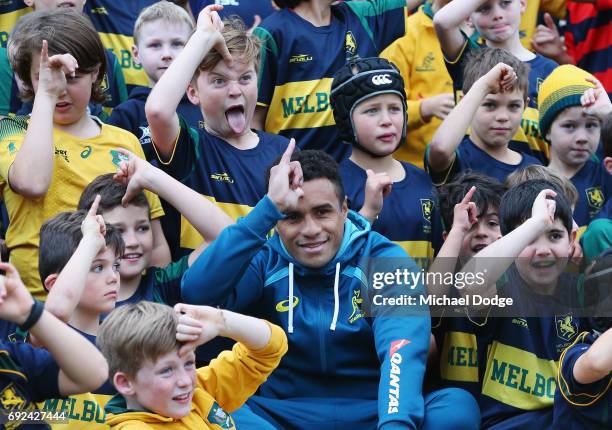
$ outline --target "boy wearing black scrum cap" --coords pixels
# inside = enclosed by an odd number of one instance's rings
[[[393,159],[393,154],[406,138],[406,99],[403,80],[397,68],[385,59],[373,57],[351,61],[337,72],[332,83],[331,100],[335,120],[341,139],[352,146],[352,155],[339,165],[350,209],[357,210],[373,223],[372,229],[382,234],[399,245],[423,267],[427,267],[442,241],[442,231],[436,193],[430,177],[422,170],[411,164]]]

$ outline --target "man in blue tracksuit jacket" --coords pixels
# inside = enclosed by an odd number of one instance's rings
[[[286,328],[290,348],[279,366],[247,404],[256,412],[281,429],[405,429],[412,428],[441,429],[478,429],[480,421],[478,408],[472,396],[460,389],[451,388],[423,395],[422,386],[430,336],[430,320],[428,309],[420,309],[420,315],[407,317],[394,315],[393,309],[378,309],[379,315],[373,318],[365,310],[370,292],[368,276],[377,265],[420,271],[415,263],[401,248],[370,229],[368,221],[348,209],[337,165],[330,156],[321,151],[302,151],[292,155],[293,141],[278,165],[271,169],[268,193],[247,216],[225,230],[183,276],[182,297],[188,303],[213,305],[258,316]],[[409,288],[395,284],[384,287],[391,295],[406,294],[417,297],[425,292],[421,284]],[[265,236],[276,226],[276,233],[270,240]]]

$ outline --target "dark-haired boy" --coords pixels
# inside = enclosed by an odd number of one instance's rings
[[[206,247],[207,243],[202,243],[197,249],[163,268],[150,267],[153,238],[149,213],[149,204],[143,191],[145,189],[158,195],[171,204],[194,225],[199,233],[213,241],[223,229],[233,222],[220,208],[144,160],[128,152],[123,152],[127,159],[121,163],[119,173],[102,175],[97,178],[85,188],[79,202],[78,209],[90,208],[99,194],[100,198],[97,213],[103,216],[105,221],[120,233],[125,244],[125,251],[121,257],[120,276],[120,284],[117,306],[144,300],[164,303],[172,307],[181,301],[180,281],[184,273]]]
[[[521,44],[521,34],[519,30],[521,18],[527,7],[527,0],[466,0],[450,2],[436,13],[434,20],[434,27],[438,36],[448,70],[452,78],[457,101],[463,84],[467,55],[483,48],[463,33],[461,27],[468,18],[485,42],[487,47],[502,49],[529,67],[524,111],[522,112],[521,127],[516,130],[511,147],[515,151],[532,155],[542,163],[547,163],[549,151],[547,144],[539,133],[538,124],[538,95],[540,83],[557,67],[557,63],[541,55],[531,52]]]
[[[342,181],[336,162],[324,151],[306,150],[292,154],[293,143],[277,165],[271,168],[268,193],[248,215],[226,229],[183,277],[183,296],[189,302],[226,306],[236,310],[247,310],[285,328],[289,342],[289,350],[279,367],[248,403],[251,408],[279,428],[303,429],[368,428],[392,429],[409,428],[442,428],[473,429],[479,427],[479,412],[471,395],[460,389],[446,389],[424,394],[422,388],[426,358],[430,343],[430,319],[428,311],[407,318],[390,314],[371,318],[366,312],[368,293],[362,293],[369,262],[393,260],[394,269],[420,272],[413,260],[397,245],[370,229],[370,222],[348,209]],[[424,293],[420,283],[407,292],[394,281],[389,290],[415,297]],[[267,241],[266,233],[276,225],[277,234]]]
[[[528,67],[504,50],[491,48],[475,52],[469,60],[465,70],[464,89],[465,95],[439,127],[425,153],[425,168],[430,174],[435,184],[442,184],[464,169],[476,170],[503,182],[509,174],[516,170],[531,164],[541,164],[538,160],[524,153],[520,153],[510,149],[510,143],[520,124],[522,113],[528,100]],[[471,134],[466,137],[467,129],[471,127]]]
[[[479,376],[482,383],[481,395],[479,399],[484,428],[551,428],[553,417],[552,407],[556,388],[557,363],[563,350],[569,346],[584,327],[584,322],[576,315],[578,299],[578,276],[564,272],[569,258],[575,234],[572,230],[573,223],[571,207],[561,192],[551,183],[541,180],[530,180],[517,185],[503,195],[500,208],[500,224],[503,237],[476,254],[462,269],[462,274],[478,274],[482,281],[465,287],[465,296],[472,300],[500,297],[513,300],[509,308],[505,309],[472,301],[468,311],[477,331]],[[502,317],[496,317],[501,310],[505,311]]]
[[[45,222],[41,228],[39,272],[45,287],[49,292],[45,306],[47,310],[74,328],[94,345],[102,314],[110,312],[115,306],[119,289],[119,264],[124,245],[120,233],[111,226],[107,226],[101,216],[96,214],[98,198],[88,211],[63,212]],[[104,417],[104,405],[116,391],[107,380],[104,385],[91,392],[63,399],[50,399],[40,405],[42,409],[52,412],[67,411],[69,416],[68,428],[106,429]]]
[[[495,179],[477,172],[465,171],[458,175],[453,182],[447,183],[439,188],[440,211],[446,228],[443,234],[444,242],[435,261],[430,268],[430,272],[453,273],[461,267],[474,255],[501,237],[499,222],[499,206],[505,187]],[[439,318],[434,318],[433,329],[438,345],[440,378],[443,386],[455,386],[468,390],[477,398],[480,392],[478,371],[476,331],[465,313],[456,314],[445,311]],[[447,287],[441,291],[428,285],[428,293],[438,295],[451,293]]]

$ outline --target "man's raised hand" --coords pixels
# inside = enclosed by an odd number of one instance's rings
[[[304,193],[301,187],[303,180],[303,175],[300,163],[297,161],[291,161],[291,157],[295,148],[295,140],[291,139],[290,143],[281,158],[279,164],[271,168],[268,186],[268,196],[281,212],[286,213],[293,209],[297,208],[299,200]]]

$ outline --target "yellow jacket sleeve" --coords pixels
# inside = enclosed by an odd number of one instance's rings
[[[202,386],[205,391],[211,395],[224,410],[231,412],[239,408],[257,389],[267,378],[278,365],[282,357],[287,352],[287,339],[283,330],[278,326],[268,323],[271,329],[271,336],[267,345],[259,350],[250,350],[240,343],[236,343],[231,351],[224,351],[207,366],[197,370],[198,385]]]

